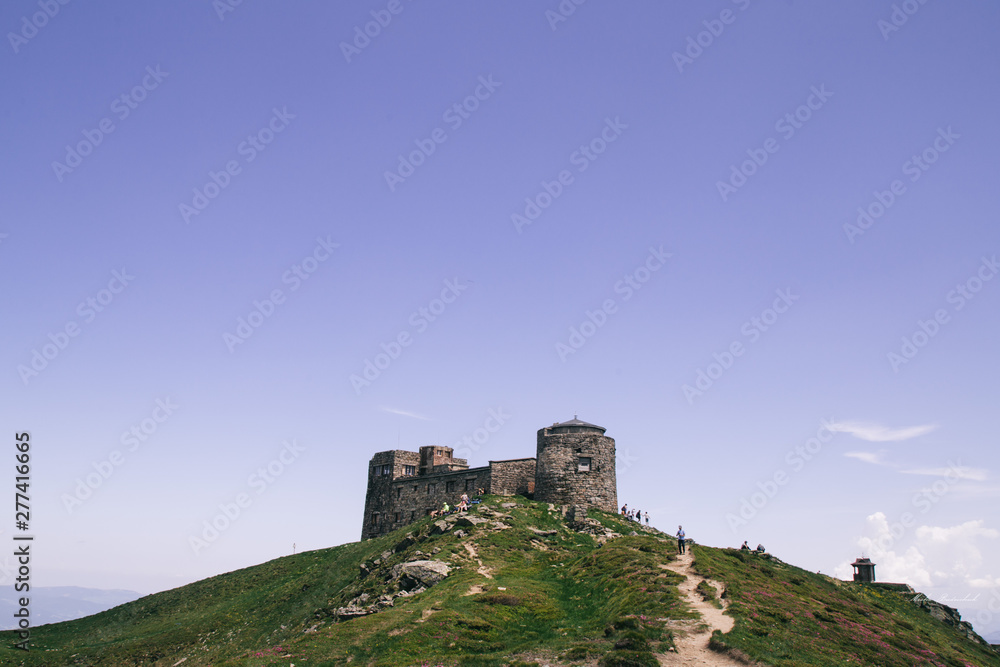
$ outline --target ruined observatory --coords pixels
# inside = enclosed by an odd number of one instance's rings
[[[617,511],[615,440],[605,435],[606,428],[575,419],[537,430],[536,457],[493,461],[482,467],[470,468],[466,459],[453,458],[453,448],[438,446],[424,446],[417,452],[398,450],[378,452],[370,460],[361,539],[367,539],[387,533],[440,509],[445,502],[455,506],[463,493],[473,496],[480,492],[501,495],[526,495],[538,500],[559,505],[575,504],[611,512]]]

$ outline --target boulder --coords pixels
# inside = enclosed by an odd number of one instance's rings
[[[489,522],[487,519],[479,517],[473,516],[461,516],[457,521],[457,525],[469,527],[475,527]]]
[[[447,522],[443,520],[439,520],[434,523],[431,532],[432,535],[441,534],[449,531],[453,524]]]
[[[580,521],[587,518],[587,507],[580,505],[571,505],[568,509],[565,517],[568,522]]]
[[[447,576],[451,569],[448,564],[438,560],[421,560],[400,564],[399,569],[399,576],[401,589],[410,591],[421,586],[429,587],[437,583]]]
[[[501,507],[507,509],[517,507],[517,504],[512,502],[507,502],[509,503],[503,503],[502,502]]]
[[[400,542],[396,544],[394,548],[394,552],[398,553],[408,548],[416,543],[416,541],[412,533],[408,533]]]
[[[544,530],[533,527],[528,527],[529,530],[535,534],[541,536],[551,536],[557,534],[557,530]]]

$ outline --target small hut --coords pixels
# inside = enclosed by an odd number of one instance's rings
[[[856,582],[871,583],[875,582],[875,571],[874,573],[875,564],[868,558],[858,558],[851,564],[854,569],[853,580]]]

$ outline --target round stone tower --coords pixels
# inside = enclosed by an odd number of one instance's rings
[[[575,419],[540,429],[537,433],[537,445],[534,499],[559,505],[576,504],[616,513],[617,507],[615,440],[604,435],[606,428]]]

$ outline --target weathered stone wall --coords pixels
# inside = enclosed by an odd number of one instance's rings
[[[560,504],[578,504],[614,513],[618,511],[615,460],[615,440],[595,430],[573,433],[555,433],[544,427],[537,433],[537,458],[535,478],[535,500]],[[590,469],[584,472],[579,469],[580,457],[590,458]]]
[[[395,479],[405,478],[406,466],[411,466],[415,472],[420,462],[418,453],[399,450],[376,453],[369,462],[368,481],[362,531],[362,540],[387,532],[385,526],[388,518],[392,517],[393,506],[392,487]],[[390,466],[390,474],[383,474],[385,466]]]
[[[471,498],[475,495],[478,488],[483,488],[489,493],[490,470],[487,466],[457,471],[440,473],[414,477],[405,477],[393,482],[388,492],[392,505],[378,534],[389,532],[424,517],[433,510],[440,509],[446,501],[451,506],[457,505],[463,493],[467,493]]]
[[[531,458],[500,461],[490,461],[491,474],[489,492],[498,495],[527,495],[534,492],[536,465],[536,460]]]

